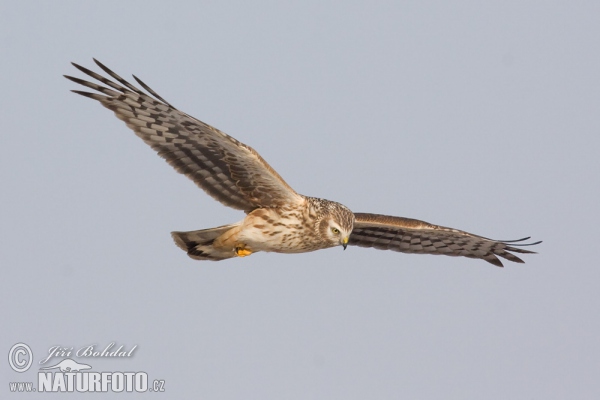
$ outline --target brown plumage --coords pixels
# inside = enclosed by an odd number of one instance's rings
[[[135,76],[135,80],[150,94],[144,93],[99,62],[94,60],[114,81],[74,63],[73,66],[104,85],[69,76],[65,77],[96,92],[72,91],[79,94],[94,99],[110,110],[171,165],[222,204],[246,212],[246,217],[238,223],[197,231],[172,233],[175,243],[191,257],[200,260],[221,260],[237,256],[242,257],[260,251],[287,253],[307,252],[340,245],[351,245],[411,253],[434,254],[480,258],[498,266],[503,266],[498,256],[519,263],[524,262],[512,253],[534,253],[517,247],[541,243],[523,243],[527,238],[514,241],[496,241],[455,229],[434,225],[418,220],[372,214],[354,213],[340,203],[304,196],[295,192],[255,150],[224,133],[175,108]]]

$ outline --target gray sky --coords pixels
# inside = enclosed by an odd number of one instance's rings
[[[165,379],[168,398],[235,399],[409,398],[414,399],[591,399],[600,397],[600,305],[597,255],[600,155],[599,2],[354,2],[177,2],[4,2],[0,4],[1,71],[0,178],[1,352],[6,355],[14,343],[28,343],[34,354],[34,367],[19,375],[3,360],[1,397],[8,396],[8,382],[36,380],[39,360],[55,345],[78,348],[88,344],[138,346],[132,359],[88,359],[96,371],[146,371],[151,379]],[[61,74],[78,74],[70,60],[92,68],[94,56],[125,77],[136,74],[175,106],[253,146],[300,193],[339,201],[354,210],[412,217],[498,239],[514,239],[529,235],[545,242],[522,265],[506,262],[503,270],[479,260],[412,255],[357,248],[338,248],[301,255],[262,254],[216,263],[192,261],[171,242],[170,231],[201,229],[238,221],[244,214],[223,207],[166,164],[105,108],[68,92],[76,87]],[[44,395],[20,393],[10,398],[40,398]]]

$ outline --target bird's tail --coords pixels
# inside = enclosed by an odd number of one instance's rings
[[[217,261],[235,257],[236,255],[233,250],[220,249],[213,246],[214,241],[220,236],[239,225],[239,223],[207,229],[185,232],[172,232],[171,234],[177,246],[186,251],[189,257],[198,260],[208,260]]]

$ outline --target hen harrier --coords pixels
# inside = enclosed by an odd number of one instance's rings
[[[500,267],[504,266],[497,256],[519,263],[524,262],[512,253],[534,253],[519,247],[541,243],[524,243],[529,237],[511,241],[496,241],[462,231],[412,219],[366,213],[355,213],[340,203],[301,195],[295,192],[255,150],[222,132],[175,108],[134,75],[135,80],[151,95],[145,93],[125,80],[98,61],[93,60],[114,81],[74,63],[75,67],[106,86],[69,76],[65,77],[98,93],[73,90],[73,92],[96,100],[110,110],[179,172],[187,176],[211,196],[225,205],[246,212],[245,218],[239,222],[214,228],[187,232],[172,232],[175,243],[195,260],[222,260],[237,256],[243,257],[260,251],[286,253],[307,252],[341,245],[345,249],[349,245],[410,253],[433,254],[479,258]]]

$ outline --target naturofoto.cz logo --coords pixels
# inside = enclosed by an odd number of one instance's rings
[[[147,372],[141,371],[132,372],[128,371],[95,372],[90,364],[76,361],[72,357],[98,358],[103,357],[131,357],[137,345],[127,351],[123,345],[114,350],[115,344],[111,343],[102,350],[96,350],[95,345],[85,346],[76,351],[72,348],[57,346],[51,347],[48,351],[48,355],[38,363],[42,365],[37,373],[37,382],[9,382],[9,391],[14,392],[151,392],[165,392],[165,381],[160,379],[149,380]],[[32,366],[33,354],[30,347],[23,343],[17,343],[9,350],[9,364],[14,371],[21,373],[25,372]],[[47,366],[43,365],[55,357],[70,356],[59,361],[54,361]]]

